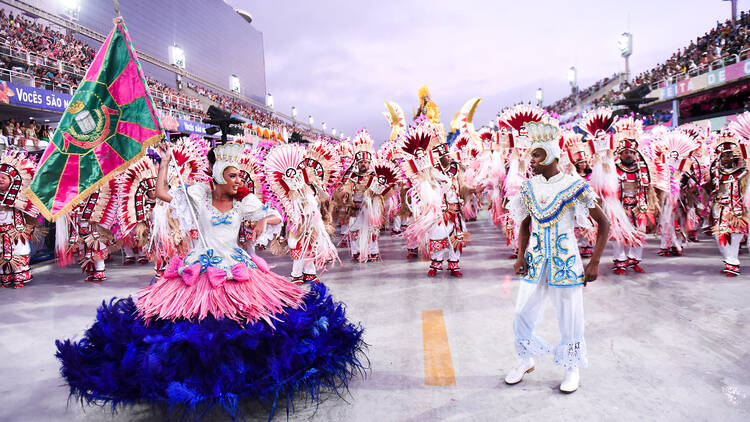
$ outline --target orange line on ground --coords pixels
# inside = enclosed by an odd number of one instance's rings
[[[424,310],[422,314],[423,344],[424,352],[425,385],[442,386],[455,385],[455,375],[450,352],[446,327],[442,310]]]

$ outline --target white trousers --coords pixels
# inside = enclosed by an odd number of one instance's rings
[[[719,245],[718,236],[716,239],[719,250],[722,255],[724,262],[730,265],[735,265],[739,266],[740,262],[738,258],[740,245],[744,234],[730,234],[730,242],[723,246]]]
[[[535,329],[543,316],[545,303],[548,298],[554,305],[560,332],[560,340],[554,351],[554,363],[567,369],[571,369],[582,366],[587,366],[587,359],[586,344],[584,338],[584,316],[582,296],[583,286],[561,287],[549,286],[547,280],[548,272],[543,270],[541,279],[538,284],[521,281],[519,286],[513,323],[516,350],[520,359],[528,359],[534,356],[549,354],[553,353],[552,347],[544,340],[536,336]]]
[[[392,225],[392,229],[397,232],[401,230],[401,218],[400,216],[396,216],[393,218]]]
[[[445,260],[459,262],[461,253],[457,250],[453,250],[449,247],[438,251],[434,251],[430,253],[432,260],[441,262]]]
[[[293,264],[291,274],[292,277],[300,277],[304,274],[311,275],[316,275],[316,268],[313,260],[307,260],[305,258],[293,260]]]
[[[622,243],[616,242],[614,246],[614,261],[625,261],[628,259],[634,259],[641,262],[643,253],[643,246],[631,246],[629,247]]]

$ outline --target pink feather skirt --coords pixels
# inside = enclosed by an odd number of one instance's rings
[[[138,292],[137,308],[140,316],[147,322],[155,318],[167,320],[187,319],[192,320],[201,320],[210,315],[217,319],[230,319],[242,324],[263,320],[273,327],[273,321],[279,315],[284,313],[284,307],[300,308],[306,292],[284,278],[270,271],[266,263],[258,257],[252,257],[257,269],[240,262],[231,269],[232,277],[227,277],[226,271],[210,266],[201,273],[199,263],[185,267],[181,257],[176,256],[171,259],[162,277],[154,284]]]

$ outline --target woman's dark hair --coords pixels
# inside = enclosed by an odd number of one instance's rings
[[[209,163],[209,166],[211,169],[216,161],[215,153],[213,148],[211,148],[206,155]]]

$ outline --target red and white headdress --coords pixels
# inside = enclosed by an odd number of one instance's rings
[[[85,199],[80,202],[72,211],[81,219],[89,221],[100,225],[107,229],[111,228],[117,220],[118,209],[117,190],[117,178],[113,178],[109,182],[104,184]]]
[[[586,113],[578,125],[586,134],[588,151],[592,155],[615,150],[617,146],[615,139],[609,131],[616,119],[611,109],[607,107],[600,107]]]
[[[498,124],[500,129],[499,134],[501,144],[506,148],[516,151],[519,157],[523,157],[531,146],[525,126],[529,123],[538,123],[547,121],[549,117],[548,113],[539,107],[529,105],[519,104],[503,111],[497,116]]]
[[[269,188],[279,201],[286,211],[288,218],[296,218],[300,217],[294,213],[295,208],[290,197],[292,191],[303,191],[307,185],[303,170],[299,168],[305,156],[305,151],[304,147],[298,144],[282,144],[273,147],[267,154],[263,163],[265,170],[266,181]]]
[[[169,182],[170,186],[177,186],[180,182],[176,172],[179,172],[184,182],[190,184],[196,181],[201,181],[208,178],[208,163],[205,157],[208,149],[204,140],[200,138],[191,138],[189,139],[182,138],[175,144],[171,147],[174,158],[170,163],[169,178]]]
[[[374,162],[373,166],[375,175],[372,178],[368,187],[375,195],[381,195],[399,181],[399,170],[393,162],[383,159],[379,159]]]
[[[618,153],[625,149],[636,151],[638,150],[638,141],[641,137],[643,133],[643,124],[642,120],[635,119],[631,116],[618,120],[614,125],[614,141]]]
[[[155,192],[157,173],[157,167],[149,156],[144,156],[129,167],[117,178],[118,216],[120,229],[122,237],[126,236],[139,223],[146,223],[151,217],[149,212],[155,201],[148,195],[149,191]]]
[[[258,158],[252,151],[245,150],[239,157],[237,164],[243,182],[250,192],[255,195],[260,199],[262,199],[263,177],[263,170]]]
[[[304,175],[308,184],[315,184],[331,195],[339,183],[341,175],[341,166],[338,154],[334,145],[328,142],[322,141],[318,141],[309,146],[301,166],[305,171]]]
[[[432,140],[432,135],[426,125],[418,125],[410,128],[407,134],[401,141],[399,147],[405,160],[403,169],[408,178],[414,183],[419,174],[426,171],[435,164],[437,158],[433,158],[433,153],[430,149]]]
[[[690,158],[694,151],[700,147],[696,140],[686,133],[676,130],[667,133],[652,142],[651,147],[657,165],[666,163],[678,171],[685,171],[689,169],[691,164]]]
[[[33,217],[38,216],[39,211],[33,204],[25,192],[26,188],[30,185],[36,170],[36,164],[33,159],[28,156],[26,152],[11,149],[3,151],[0,157],[0,173],[7,175],[10,179],[10,188],[5,192],[0,192],[0,206],[12,208],[15,208]]]
[[[570,130],[561,130],[560,137],[560,146],[563,152],[560,162],[561,168],[567,168],[569,174],[576,174],[575,164],[582,161],[587,162],[590,158],[586,146],[582,139],[583,135]]]
[[[746,159],[750,156],[750,112],[746,112],[737,116],[737,120],[728,124],[728,130],[736,135],[736,155]]]
[[[365,159],[371,160],[374,158],[374,154],[373,141],[371,136],[366,129],[360,129],[355,136],[352,145],[354,152],[354,161],[357,162],[361,161]]]

